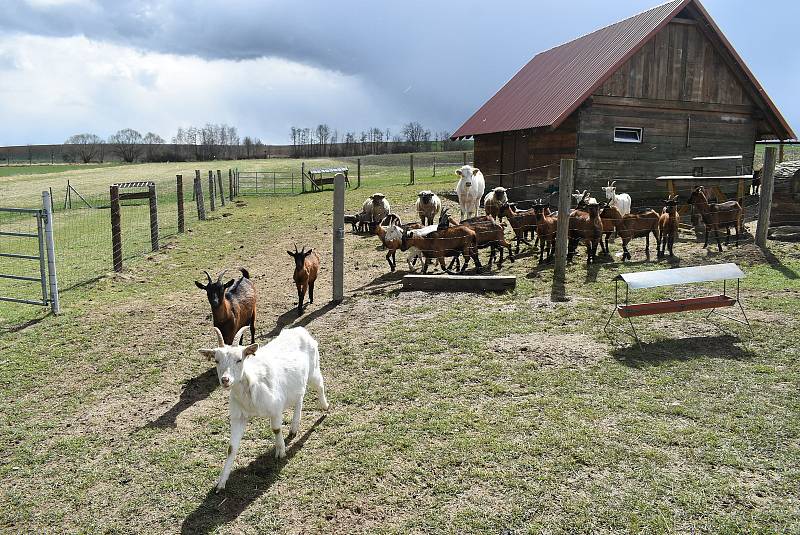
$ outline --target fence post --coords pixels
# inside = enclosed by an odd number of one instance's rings
[[[755,244],[762,248],[766,248],[767,242],[767,237],[770,219],[772,200],[774,188],[774,174],[776,162],[776,151],[775,147],[766,147],[765,152],[759,202],[759,214],[756,232]]]
[[[467,165],[467,151],[463,152],[463,165]]]
[[[210,210],[214,212],[216,208],[215,203],[215,187],[214,182],[213,171],[209,169],[208,174],[209,193],[210,199]]]
[[[569,218],[571,199],[571,194],[574,184],[574,159],[562,159],[560,163],[559,196],[559,214],[557,228],[554,275],[551,299],[556,300],[563,300],[566,294],[565,289],[566,268],[568,249],[568,240]]]
[[[361,159],[357,157],[357,188],[361,188]]]
[[[47,255],[51,309],[54,314],[60,314],[60,308],[56,267],[56,263],[53,232],[53,202],[51,193],[48,191],[43,191],[43,207],[45,218],[45,235]]]
[[[219,189],[219,193],[221,202],[221,206],[225,207],[225,199],[221,170],[217,170],[217,181]]]
[[[302,189],[302,193],[305,193],[305,179],[304,162],[301,162],[301,169]]]
[[[178,232],[182,234],[185,230],[184,205],[183,184],[182,175],[178,174],[176,177],[177,207],[177,214]]]
[[[783,163],[784,161],[784,143],[782,139],[779,144],[779,148],[778,163]]]
[[[198,171],[196,176],[194,180],[194,187],[196,206],[197,208],[198,220],[202,221],[206,219],[205,209],[204,204],[204,200],[202,188],[202,182]]]
[[[159,236],[158,217],[157,208],[156,183],[150,183],[148,189],[150,223],[151,243],[152,251],[154,252],[159,250]]]
[[[410,154],[410,184],[415,184],[414,165],[414,159],[413,154]]]
[[[337,303],[343,301],[343,279],[344,257],[344,211],[345,189],[345,176],[341,173],[337,173],[334,178],[333,226],[333,301]]]
[[[198,181],[200,180],[200,170],[195,170],[195,180]],[[194,187],[193,186],[192,193],[192,199],[194,202],[197,189]]]
[[[433,159],[433,172],[432,176],[435,177],[436,175],[436,158],[434,154]]]
[[[119,185],[110,185],[111,216],[112,246],[113,268],[115,272],[122,272],[122,246],[121,223],[121,217],[119,199]]]
[[[234,187],[232,170],[229,167],[229,200],[233,202],[234,196]]]

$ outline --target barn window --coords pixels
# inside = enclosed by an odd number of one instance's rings
[[[642,128],[620,127],[616,127],[614,130],[614,141],[624,143],[642,143]]]

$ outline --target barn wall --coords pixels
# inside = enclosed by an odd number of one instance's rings
[[[661,196],[665,186],[655,181],[655,177],[667,175],[692,175],[694,166],[702,166],[704,176],[737,174],[737,165],[743,165],[748,173],[753,163],[756,132],[755,121],[747,114],[724,111],[699,111],[695,107],[675,101],[665,108],[633,107],[628,100],[622,100],[617,104],[612,104],[613,99],[603,99],[603,103],[589,102],[581,109],[578,133],[579,143],[576,167],[576,187],[590,189],[595,193],[610,180],[617,180],[620,189],[644,198]],[[638,127],[643,129],[642,143],[614,143],[614,127]],[[691,159],[697,156],[718,156],[723,155],[743,155],[742,161],[696,162]],[[730,184],[731,193],[735,192],[735,186]]]

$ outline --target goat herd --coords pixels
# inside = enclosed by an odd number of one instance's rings
[[[392,272],[396,269],[396,250],[407,252],[409,269],[413,270],[418,259],[422,259],[422,271],[426,274],[430,260],[438,262],[443,271],[450,272],[454,266],[464,273],[471,258],[478,273],[483,269],[478,256],[478,249],[490,248],[489,269],[496,259],[498,267],[502,267],[505,249],[511,262],[520,250],[520,243],[539,248],[539,263],[553,260],[559,215],[542,199],[535,200],[531,209],[520,210],[508,198],[506,189],[498,186],[484,196],[485,181],[479,169],[466,165],[457,171],[459,178],[456,188],[461,214],[460,223],[451,217],[436,194],[430,191],[419,192],[415,207],[421,221],[403,224],[399,216],[391,212],[389,203],[383,194],[376,193],[365,201],[359,214],[344,216],[355,232],[370,232],[377,235],[387,250],[386,259]],[[598,246],[602,254],[609,255],[609,241],[614,233],[622,239],[623,261],[632,259],[627,245],[635,238],[645,238],[645,250],[649,256],[651,233],[655,239],[658,256],[672,255],[679,228],[678,196],[672,196],[665,201],[661,212],[650,209],[631,212],[631,197],[625,193],[617,193],[615,183],[611,182],[603,188],[606,199],[602,205],[586,191],[573,193],[577,206],[569,212],[569,251],[572,256],[580,243],[586,245],[588,264],[596,261]],[[730,240],[730,227],[736,229],[736,244],[742,231],[743,209],[737,201],[718,203],[709,202],[704,187],[698,186],[691,194],[686,203],[694,205],[702,216],[706,231],[704,248],[708,245],[709,232],[713,229],[719,250],[723,251],[718,231],[726,229],[726,246]],[[512,228],[516,244],[515,253],[505,237],[504,217]],[[476,215],[482,197],[485,215]],[[444,261],[451,257],[449,267]],[[528,240],[535,235],[534,244]],[[438,214],[438,223],[433,223]]]
[[[213,327],[217,340],[217,348],[199,350],[202,355],[215,362],[220,385],[229,392],[231,437],[226,461],[216,484],[217,492],[224,489],[248,421],[257,416],[269,418],[275,439],[275,458],[286,457],[286,447],[281,430],[284,410],[294,407],[288,440],[298,433],[305,391],[308,383],[317,391],[319,409],[328,410],[321,370],[318,344],[303,327],[284,329],[275,339],[261,347],[255,342],[255,327],[257,292],[247,270],[242,267],[239,279],[224,281],[225,270],[214,280],[206,271],[207,283],[195,282],[198,288],[205,291],[212,310]],[[497,187],[484,196],[484,177],[478,169],[466,165],[457,171],[460,178],[456,188],[461,212],[460,223],[451,217],[437,195],[430,191],[419,192],[415,207],[421,222],[403,224],[399,216],[391,212],[388,200],[378,192],[365,201],[359,214],[345,217],[355,231],[369,231],[377,235],[387,250],[386,258],[392,272],[396,269],[395,253],[398,249],[407,252],[410,270],[420,258],[426,273],[430,261],[435,260],[448,273],[463,256],[464,262],[458,269],[463,273],[471,258],[480,272],[479,248],[490,248],[489,268],[496,259],[498,267],[502,266],[505,249],[513,262],[512,246],[505,238],[505,217],[513,230],[518,255],[521,243],[532,245],[528,240],[536,235],[540,263],[553,259],[559,214],[540,198],[529,210],[519,210],[508,199],[505,188]],[[632,239],[645,237],[648,252],[650,233],[655,237],[659,256],[672,253],[680,219],[677,195],[667,199],[661,214],[649,209],[631,214],[631,196],[616,193],[615,183],[609,183],[604,189],[607,200],[602,205],[586,191],[574,193],[577,206],[569,212],[569,250],[573,253],[581,242],[587,246],[587,263],[595,261],[598,245],[603,254],[609,254],[608,241],[614,231],[622,239],[623,260],[631,258],[627,245]],[[705,222],[707,247],[709,230],[714,230],[720,252],[719,230],[725,227],[729,243],[731,225],[735,228],[737,245],[742,226],[743,211],[738,202],[709,203],[703,188],[697,187],[686,202],[696,206]],[[298,315],[302,315],[305,293],[312,303],[321,258],[315,251],[295,248],[288,252],[296,264],[293,277],[298,293]],[[239,345],[247,329],[251,336],[251,345]],[[485,216],[477,216],[481,198],[484,204]],[[448,267],[446,257],[452,259]]]

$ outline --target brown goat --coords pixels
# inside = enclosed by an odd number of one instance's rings
[[[293,252],[287,250],[287,254],[295,259],[295,268],[293,278],[297,288],[298,296],[298,316],[301,316],[303,312],[303,303],[306,292],[308,292],[309,298],[309,303],[313,303],[314,287],[318,274],[320,263],[319,255],[311,249],[305,252],[305,246],[298,252],[295,244],[295,251]]]
[[[698,186],[692,193],[686,203],[697,206],[700,212],[705,225],[705,236],[704,247],[708,246],[709,229],[713,229],[717,243],[719,252],[722,252],[722,246],[720,242],[719,233],[720,226],[726,229],[726,233],[725,246],[729,245],[730,239],[730,227],[733,226],[736,231],[736,245],[738,248],[739,236],[742,230],[743,211],[741,205],[736,201],[729,201],[722,203],[709,203],[703,186]]]
[[[660,242],[657,246],[657,252],[658,256],[664,256],[668,248],[670,257],[674,256],[673,251],[673,245],[678,236],[680,219],[680,215],[677,210],[678,200],[678,195],[668,197],[665,202],[665,206],[659,219],[659,226]]]
[[[617,233],[622,242],[623,250],[623,262],[632,258],[628,250],[627,245],[632,239],[646,237],[646,254],[649,258],[649,236],[652,232],[658,245],[660,239],[659,228],[659,221],[660,217],[658,213],[651,209],[646,210],[635,214],[626,214],[624,217],[619,210],[614,206],[606,206],[603,211],[606,218],[612,219],[617,222],[616,227]]]
[[[504,261],[504,253],[503,248],[507,249],[509,259],[514,263],[514,258],[510,244],[505,240],[505,227],[490,215],[486,215],[473,218],[462,220],[460,224],[467,226],[476,232],[477,240],[477,247],[481,249],[486,247],[490,247],[490,253],[488,265],[490,269],[496,257],[497,250],[499,250],[499,258],[497,262],[498,268],[501,268]]]
[[[436,259],[439,263],[442,270],[449,273],[450,269],[445,264],[445,258],[463,255],[465,259],[464,265],[460,268],[460,272],[466,271],[470,257],[475,261],[477,273],[483,270],[477,252],[477,245],[478,239],[475,231],[465,225],[449,226],[450,218],[445,208],[440,215],[440,223],[436,230],[424,236],[418,236],[412,231],[403,231],[401,250],[405,251],[412,247],[416,247],[426,259],[423,268],[423,273],[426,273],[429,259]]]
[[[206,285],[195,280],[196,287],[206,291],[212,311],[213,325],[220,331],[226,344],[233,345],[235,335],[243,326],[250,326],[251,344],[254,343],[256,310],[256,290],[250,279],[248,271],[244,268],[240,268],[242,275],[238,281],[230,280],[223,284],[222,279],[226,271],[222,271],[214,282],[208,272],[204,271],[209,281]]]
[[[514,232],[516,241],[516,249],[515,253],[519,255],[520,245],[521,242],[531,245],[525,238],[528,232],[533,232],[536,226],[536,221],[535,214],[533,209],[522,211],[517,211],[512,203],[504,203],[500,209],[500,217],[505,216],[508,220]]]
[[[573,210],[569,217],[569,230],[570,250],[574,252],[579,242],[584,242],[587,247],[587,264],[596,261],[596,256],[597,248],[602,237],[603,228],[602,221],[600,217],[600,205],[595,201],[590,200],[585,210]]]
[[[545,250],[547,254],[546,261],[550,261],[554,252],[557,232],[557,227],[558,217],[550,214],[549,206],[540,198],[533,207],[536,220],[536,232],[540,247],[540,253],[539,264],[543,263]]]
[[[389,213],[380,224],[376,226],[375,232],[383,244],[387,248],[386,259],[392,273],[396,268],[396,251],[401,248],[402,242],[402,235],[404,231],[422,228],[422,223],[416,222],[402,224],[400,217],[395,214]],[[415,257],[414,262],[417,262]]]

